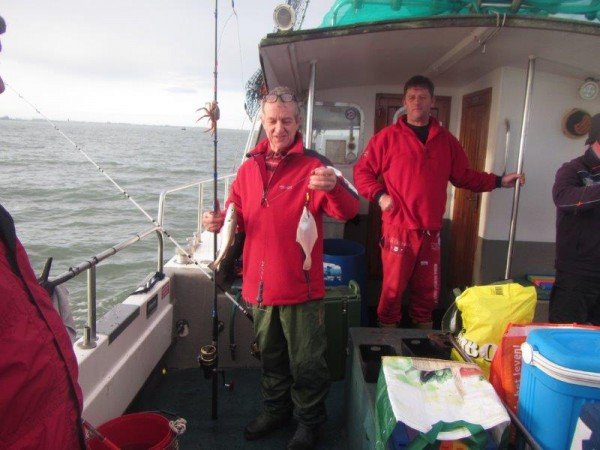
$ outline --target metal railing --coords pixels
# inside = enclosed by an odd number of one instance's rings
[[[130,238],[105,250],[86,261],[76,266],[70,268],[65,272],[50,280],[49,284],[53,286],[57,286],[69,280],[74,278],[83,272],[87,270],[87,325],[84,326],[84,332],[83,341],[80,346],[83,348],[93,348],[97,339],[96,332],[96,265],[137,242],[142,240],[152,233],[156,233],[158,241],[157,260],[157,272],[163,273],[163,262],[164,246],[163,237],[159,227],[155,226],[136,234]]]
[[[159,201],[157,222],[161,227],[164,226],[164,220],[167,195],[192,188],[197,188],[198,198],[197,221],[197,226],[196,230],[198,234],[201,232],[202,224],[202,212],[208,209],[212,209],[212,204],[210,208],[204,207],[206,186],[211,186],[214,180],[212,178],[189,183],[165,190],[160,193]],[[218,198],[224,202],[227,196],[232,179],[236,177],[236,173],[232,173],[218,177],[217,180],[224,183],[223,196]],[[210,193],[212,200],[212,189]]]

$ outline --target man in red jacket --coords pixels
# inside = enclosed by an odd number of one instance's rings
[[[77,381],[78,367],[69,336],[60,316],[54,308],[47,292],[38,283],[24,249],[16,236],[13,220],[9,213],[0,204],[0,448],[4,450],[21,449],[85,449],[85,442],[81,425],[82,395]],[[4,20],[0,16],[0,34],[4,33],[6,26]],[[4,83],[0,77],[0,93],[4,92]]]
[[[380,324],[384,326],[396,326],[401,318],[401,297],[408,286],[410,294],[409,315],[415,326],[422,328],[432,328],[432,313],[438,302],[440,283],[440,232],[446,201],[448,181],[458,188],[465,188],[477,192],[486,192],[498,187],[513,187],[518,179],[523,185],[524,176],[514,173],[502,177],[470,169],[466,154],[457,139],[440,125],[438,121],[429,115],[434,102],[434,85],[427,77],[414,76],[404,86],[404,105],[407,113],[400,117],[396,123],[385,128],[372,137],[354,168],[354,179],[359,193],[369,200],[378,203],[382,211],[382,247],[383,285],[377,312]],[[383,176],[383,183],[377,179]]]
[[[267,137],[250,152],[247,160],[240,168],[226,204],[234,203],[237,212],[238,230],[246,234],[243,253],[243,299],[252,305],[256,337],[261,353],[262,372],[263,412],[244,429],[246,440],[258,439],[288,422],[293,410],[299,425],[287,449],[309,449],[315,446],[320,426],[326,419],[324,400],[329,388],[329,374],[324,357],[326,343],[323,306],[324,288],[322,256],[323,252],[322,213],[341,220],[350,219],[358,213],[358,195],[341,175],[337,175],[328,160],[314,151],[305,149],[299,131],[300,113],[295,94],[287,88],[276,88],[263,98],[261,118]],[[315,219],[318,236],[311,253],[312,265],[307,271],[302,268],[306,256],[297,240],[298,225],[305,207]],[[222,213],[204,213],[203,222],[208,231],[218,231],[224,222]]]

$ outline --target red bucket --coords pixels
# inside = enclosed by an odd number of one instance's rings
[[[174,449],[178,448],[175,432],[171,428],[167,419],[159,414],[151,413],[134,413],[121,416],[111,420],[98,427],[98,432],[115,445],[122,450],[157,450]],[[107,446],[97,437],[87,440],[89,450],[106,450],[111,447]]]

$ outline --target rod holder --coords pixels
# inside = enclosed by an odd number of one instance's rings
[[[96,330],[96,266],[94,265],[87,270],[87,299],[88,303],[87,318],[88,323],[86,328],[89,328],[89,332],[90,334],[89,339],[92,341],[97,341]]]
[[[89,326],[84,326],[84,331],[83,340],[77,344],[80,348],[85,349],[91,349],[96,347],[97,345],[95,341],[91,339],[91,330]]]

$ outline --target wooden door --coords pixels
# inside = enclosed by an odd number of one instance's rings
[[[474,193],[468,190],[456,188],[452,218],[448,277],[449,281],[449,287],[463,287],[472,285],[473,277],[474,260],[477,243],[481,194]],[[463,96],[460,136],[461,143],[466,153],[472,168],[479,171],[484,170],[486,152],[492,90],[492,88],[483,90]]]
[[[368,229],[366,244],[366,251],[368,279],[378,280],[382,279],[382,269],[379,242],[381,234],[381,210],[377,204],[369,202]],[[386,126],[392,124],[393,118],[397,110],[403,106],[403,94],[376,94],[375,117],[375,134]],[[436,97],[434,106],[431,111],[431,115],[439,120],[443,126],[447,128],[449,123],[450,113],[451,97],[445,96]]]

